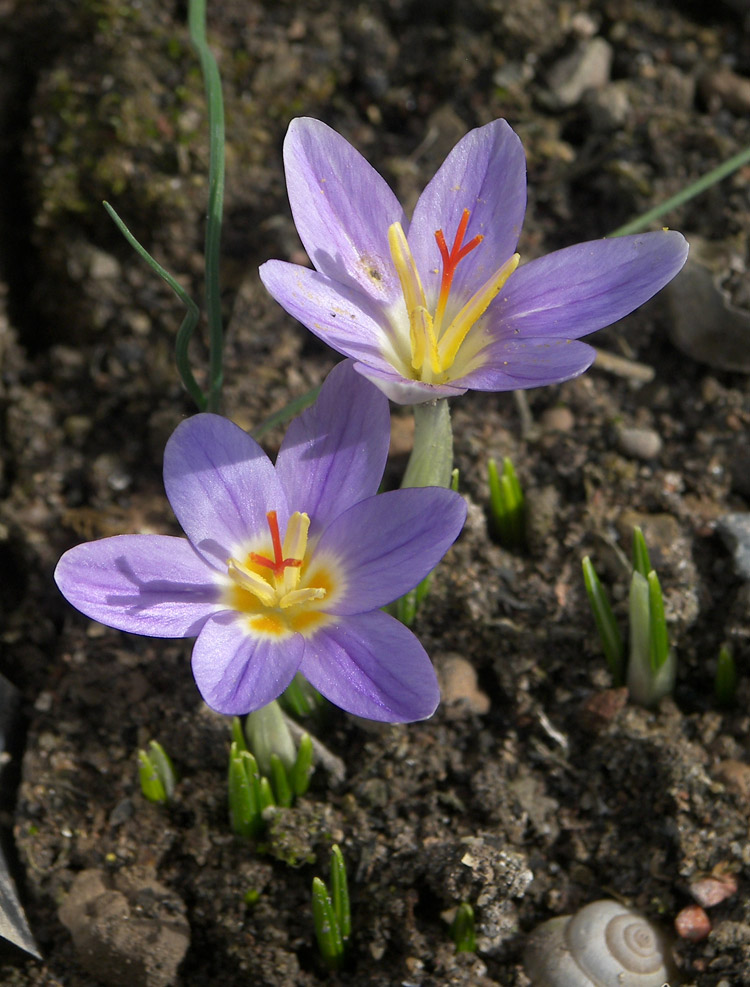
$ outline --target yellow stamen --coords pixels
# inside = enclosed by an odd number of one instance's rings
[[[285,609],[303,603],[311,602],[317,600],[324,599],[326,595],[325,589],[318,587],[308,587],[310,588],[295,589],[281,597],[279,604],[280,608]]]
[[[400,281],[410,325],[411,364],[414,369],[420,371],[428,358],[433,371],[437,374],[439,364],[436,339],[433,326],[433,320],[427,308],[427,303],[419,274],[410,248],[400,223],[396,222],[389,227],[388,234],[389,247],[394,265]]]
[[[303,560],[305,556],[310,519],[306,513],[294,512],[288,522],[283,544],[283,554],[284,558],[299,560]],[[277,585],[280,595],[286,595],[297,587],[300,577],[300,567],[289,566],[281,573],[281,580],[277,579]]]
[[[500,291],[510,276],[516,269],[520,260],[520,255],[516,253],[476,292],[462,308],[442,335],[438,343],[438,360],[442,371],[450,368],[456,358],[460,347],[471,329],[481,317]]]
[[[264,606],[271,607],[275,605],[277,600],[276,589],[259,574],[254,572],[233,558],[229,558],[227,562],[228,574],[237,585],[253,594]]]

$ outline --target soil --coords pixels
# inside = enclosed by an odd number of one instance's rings
[[[200,298],[207,162],[203,85],[187,33],[185,3],[111,0],[0,0],[0,261],[1,269],[0,670],[22,693],[24,724],[11,752],[3,809],[13,870],[42,961],[8,947],[0,956],[0,982],[11,987],[118,985],[435,985],[528,986],[520,961],[526,934],[541,921],[606,896],[631,904],[668,930],[705,874],[732,875],[739,888],[709,910],[713,931],[700,941],[677,940],[678,983],[703,987],[750,985],[750,715],[748,588],[716,527],[721,516],[750,510],[749,377],[694,362],[670,342],[670,310],[662,296],[594,339],[595,345],[626,358],[619,375],[599,364],[578,380],[524,394],[469,394],[453,403],[457,466],[470,513],[466,529],[439,569],[414,627],[444,678],[444,703],[427,723],[383,728],[326,708],[307,726],[346,766],[343,781],[319,765],[308,793],[292,810],[277,810],[260,846],[231,835],[224,792],[230,723],[203,707],[189,672],[190,644],[127,636],[86,621],[60,598],[51,577],[59,554],[77,542],[120,532],[177,532],[159,475],[164,444],[176,423],[195,410],[179,384],[171,353],[181,305],[124,242],[99,204],[108,198],[156,258]],[[647,0],[432,0],[270,2],[219,0],[209,5],[210,39],[223,71],[227,115],[227,196],[222,267],[227,325],[224,413],[249,428],[320,382],[337,359],[264,294],[256,269],[269,256],[304,261],[284,193],[280,146],[290,117],[317,116],[348,137],[388,179],[409,209],[447,152],[465,131],[502,115],[521,135],[529,160],[529,208],[520,247],[523,259],[612,231],[750,144],[750,40],[747,3],[652,3]],[[625,625],[627,578],[615,548],[628,552],[633,523],[642,523],[663,586],[678,671],[674,695],[646,711],[612,688],[585,597],[580,558],[590,553]],[[671,227],[733,249],[735,304],[747,300],[748,166],[664,218]],[[327,876],[331,843],[340,843],[349,869],[354,928],[346,967],[331,975],[316,956],[310,912],[310,879]],[[511,456],[528,498],[528,545],[512,552],[493,542],[488,533],[486,459]],[[181,779],[171,806],[149,804],[139,791],[136,753],[154,737],[171,753]],[[465,900],[476,908],[478,952],[456,955],[450,932],[451,911]],[[721,707],[712,688],[721,644],[732,646],[739,678],[734,702]],[[395,410],[391,479],[396,482],[409,448],[409,415]],[[81,889],[82,873],[107,906],[100,915]],[[263,440],[273,454],[282,431]]]

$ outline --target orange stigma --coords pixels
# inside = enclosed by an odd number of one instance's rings
[[[435,332],[439,331],[447,303],[454,275],[460,261],[479,245],[483,238],[481,234],[476,236],[466,244],[462,244],[470,217],[469,209],[464,209],[451,249],[448,250],[442,229],[435,232],[435,238],[442,258],[443,268],[440,291],[434,317]]]
[[[270,530],[274,555],[274,560],[257,553],[249,553],[248,559],[256,564],[271,569],[275,577],[280,575],[288,567],[301,567],[303,559],[299,558],[283,558],[283,552],[276,511],[272,510],[267,513],[268,526]]]

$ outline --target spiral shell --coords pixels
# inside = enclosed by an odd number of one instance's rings
[[[669,949],[660,932],[641,915],[611,900],[600,900],[589,904],[572,916],[562,916],[544,923],[531,933],[524,954],[524,969],[535,987],[652,987],[675,986]]]

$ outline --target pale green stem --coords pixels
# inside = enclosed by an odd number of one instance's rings
[[[448,402],[445,398],[436,401],[414,406],[415,431],[413,447],[402,482],[402,488],[431,486],[450,487],[453,464],[453,440]]]

